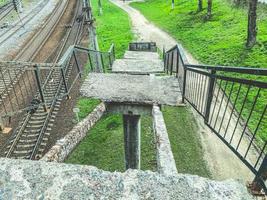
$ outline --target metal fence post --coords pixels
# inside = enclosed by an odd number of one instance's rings
[[[180,57],[179,53],[179,49],[177,47],[177,53],[176,57],[177,55],[176,64],[176,76],[178,79],[179,69],[179,57]]]
[[[169,74],[169,63],[170,53],[167,53],[166,66],[166,73]]]
[[[69,93],[68,87],[67,84],[65,75],[64,70],[61,66],[61,70],[60,68],[61,72],[61,73],[63,80],[64,88],[67,95],[68,100],[70,98]]]
[[[267,190],[264,183],[267,179],[267,156],[266,154],[259,169],[257,174],[255,178],[250,186],[251,192],[256,195],[260,195],[262,194],[261,191],[264,190],[265,194],[267,194]]]
[[[173,62],[174,64],[173,60],[174,56],[174,51],[172,51],[171,56],[171,62],[170,75],[172,75],[173,71]]]
[[[216,72],[216,70],[212,69],[210,75],[209,80],[208,87],[206,107],[205,114],[205,123],[208,123],[210,114],[210,110],[213,96],[213,92],[215,84],[215,76],[214,76]]]
[[[116,59],[115,54],[115,45],[113,45],[113,61]]]
[[[43,89],[41,85],[40,76],[40,70],[37,64],[36,66],[35,64],[34,69],[35,67],[34,71],[37,83],[37,86],[40,94],[41,100],[41,101],[43,104],[44,112],[47,112],[48,110],[46,104],[46,102],[44,96]]]
[[[93,71],[94,70],[92,60],[90,53],[89,51],[88,53],[88,57],[91,71]]]
[[[187,67],[185,66],[183,66],[184,68],[183,82],[182,95],[182,103],[185,103],[185,99],[186,85],[186,81],[187,71]]]
[[[82,77],[80,65],[79,66],[78,60],[74,51],[73,52],[74,58],[78,71],[80,79]]]
[[[104,64],[103,54],[100,52],[99,51],[101,61],[102,69],[105,74],[105,69],[106,71]]]

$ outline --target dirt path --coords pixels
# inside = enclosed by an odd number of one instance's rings
[[[242,179],[244,181],[252,181],[253,175],[237,157],[229,150],[227,146],[223,144],[215,134],[211,132],[209,128],[203,123],[203,119],[199,117],[197,113],[193,112],[199,126],[199,130],[198,132],[200,136],[203,148],[205,153],[204,157],[208,165],[214,179],[220,180],[232,178],[238,179]],[[128,13],[132,21],[132,27],[138,41],[153,41],[157,43],[158,47],[162,49],[163,45],[167,49],[168,49],[175,45],[177,41],[165,32],[158,28],[147,20],[140,12],[133,8],[129,6],[129,2],[123,3],[123,1],[115,0],[109,0],[113,3]],[[197,64],[199,62],[193,58],[188,51],[185,51],[188,61],[193,64]]]

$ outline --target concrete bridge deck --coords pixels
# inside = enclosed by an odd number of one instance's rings
[[[140,104],[158,104],[171,105],[175,106],[181,102],[181,94],[177,78],[168,76],[140,75],[118,74],[110,74],[90,73],[84,83],[81,89],[81,94],[86,97],[94,98],[109,102],[116,102]]]

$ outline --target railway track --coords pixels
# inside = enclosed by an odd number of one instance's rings
[[[22,28],[23,28],[23,25],[26,25],[31,22],[34,18],[45,6],[48,2],[50,0],[44,0],[39,3],[29,12],[19,20],[18,20],[8,28],[0,32],[0,46],[4,45],[16,32]],[[22,22],[23,24],[20,23]]]
[[[6,4],[0,8],[0,22],[10,13],[11,13],[12,10],[13,12],[14,7],[12,3],[13,2],[10,2]]]
[[[14,61],[26,61],[30,62],[33,61],[37,54],[40,50],[51,34],[54,30],[67,7],[69,0],[62,0],[64,1],[59,1],[51,15],[48,18],[43,25],[34,35],[27,43],[22,50],[18,53],[14,59]],[[10,91],[13,90],[14,84],[15,86],[20,79],[20,78],[23,74],[23,71],[7,70],[0,72],[0,97],[1,95],[0,103],[6,99]]]
[[[20,123],[18,128],[15,131],[6,148],[5,155],[6,157],[28,159],[36,159],[40,158],[45,148],[53,126],[56,116],[61,104],[62,98],[55,98],[65,93],[65,90],[62,77],[62,73],[64,73],[67,80],[70,78],[73,66],[72,61],[70,61],[66,68],[64,72],[52,69],[46,79],[43,88],[48,109],[48,112],[45,112],[43,108],[39,107],[34,113],[26,113],[23,119]],[[78,41],[83,28],[83,22],[77,22],[76,19],[82,9],[82,5],[81,1],[77,1],[75,13],[72,23],[72,28],[68,30],[68,32],[65,37],[58,53],[54,58],[55,64],[59,59],[61,55],[62,57],[63,52],[68,48],[69,44],[76,44]],[[69,41],[72,37],[72,42]]]

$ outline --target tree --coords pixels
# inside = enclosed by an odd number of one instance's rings
[[[202,11],[203,9],[203,0],[198,0],[198,12]]]
[[[206,19],[210,19],[212,14],[212,0],[208,0],[207,5],[208,3],[207,8],[207,12]]]
[[[246,47],[248,48],[252,48],[255,44],[256,43],[257,29],[257,4],[258,0],[250,0],[249,2],[248,17],[248,21],[247,38]]]

